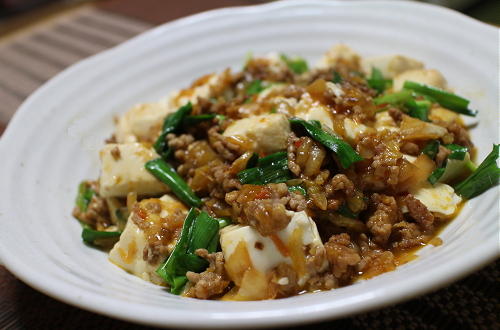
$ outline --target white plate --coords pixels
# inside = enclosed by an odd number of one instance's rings
[[[3,261],[10,271],[29,285],[55,298],[87,310],[130,321],[159,326],[222,327],[250,327],[293,324],[336,318],[394,303],[442,286],[477,269],[498,256],[498,189],[493,189],[468,203],[458,218],[442,232],[443,246],[421,249],[418,259],[382,276],[337,290],[273,301],[251,302],[224,302],[187,299],[168,294],[160,288],[130,275],[108,262],[105,253],[84,246],[80,239],[80,226],[70,215],[78,182],[84,178],[95,178],[98,174],[97,151],[112,131],[112,115],[123,112],[136,102],[159,99],[174,88],[185,86],[196,77],[231,65],[238,67],[249,50],[260,53],[276,50],[316,60],[329,46],[339,42],[347,43],[364,55],[402,53],[422,60],[430,67],[441,70],[458,92],[471,98],[473,107],[480,109],[480,124],[473,132],[473,139],[479,148],[479,158],[484,157],[498,139],[497,82],[498,30],[446,9],[409,2],[362,2],[286,1],[259,6],[223,9],[188,17],[156,28],[120,46],[74,65],[40,88],[19,109],[0,142],[0,250]]]

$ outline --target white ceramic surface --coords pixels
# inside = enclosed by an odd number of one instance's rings
[[[336,318],[394,303],[440,287],[477,269],[498,256],[498,189],[493,189],[467,204],[460,215],[441,235],[444,245],[437,247],[428,246],[419,252],[420,257],[393,272],[337,290],[273,301],[253,302],[223,302],[186,299],[168,294],[160,288],[130,275],[108,262],[105,253],[84,246],[80,239],[80,226],[70,215],[78,182],[84,178],[95,178],[98,174],[97,151],[112,130],[112,115],[123,112],[134,103],[158,99],[174,88],[182,87],[202,74],[232,66],[238,67],[249,50],[260,53],[277,50],[315,60],[334,43],[345,42],[364,55],[403,53],[422,60],[430,67],[440,69],[459,93],[472,99],[472,106],[480,110],[480,124],[473,131],[473,138],[479,149],[479,159],[484,158],[498,138],[498,30],[446,9],[415,3],[370,1],[366,2],[286,1],[255,7],[223,9],[188,17],[156,28],[126,43],[71,67],[43,86],[22,105],[0,141],[0,254],[7,268],[27,284],[57,299],[88,310],[131,321],[160,326],[216,327],[248,327],[293,324]]]

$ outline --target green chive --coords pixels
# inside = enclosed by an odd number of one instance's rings
[[[372,67],[371,75],[367,80],[368,85],[372,88],[376,90],[379,94],[383,93],[384,91],[388,86],[388,85],[392,84],[392,80],[386,79],[385,80],[380,70],[374,67]]]
[[[298,57],[290,58],[286,55],[285,54],[281,54],[281,59],[286,63],[290,70],[297,74],[301,74],[307,71],[308,71],[308,65],[304,58]]]
[[[357,219],[359,215],[351,211],[347,204],[343,203],[340,207],[336,212],[341,215],[345,217],[353,219]]]
[[[403,85],[405,89],[413,90],[417,92],[430,97],[442,106],[455,112],[470,116],[477,116],[477,111],[468,108],[470,101],[464,98],[452,93],[430,86],[411,81],[405,81],[404,85]]]
[[[307,192],[305,188],[301,185],[295,185],[293,186],[289,186],[288,189],[290,192],[299,193],[303,195],[303,196],[307,196]]]
[[[93,245],[102,245],[100,241],[104,240],[108,241],[108,239],[111,244],[115,241],[117,241],[121,234],[121,232],[115,231],[100,231],[94,230],[87,226],[84,226],[81,236],[83,241],[86,243]]]
[[[333,77],[332,82],[335,83],[340,83],[344,80],[343,79],[340,73],[336,71],[333,71]]]
[[[291,177],[291,175],[288,166],[287,152],[278,152],[260,159],[259,159],[256,167],[248,168],[238,173],[237,176],[242,184],[247,184],[262,185],[270,183],[280,183],[288,181]]]
[[[171,165],[166,162],[161,158],[149,161],[145,164],[145,168],[153,175],[158,179],[164,183],[169,186],[173,193],[182,201],[187,204],[191,206],[200,206],[202,202],[195,194],[188,185],[176,172]]]
[[[452,152],[448,155],[448,159],[464,160],[465,157],[468,152],[468,148],[460,145],[454,144],[448,144],[443,146],[445,146],[445,147],[451,151]]]
[[[426,122],[429,122],[428,116],[431,105],[430,101],[426,100],[416,101],[418,100],[411,99],[407,101],[406,101],[405,105],[408,110],[409,110],[408,114],[412,117],[419,119]]]
[[[92,198],[96,193],[90,186],[87,182],[81,182],[78,187],[78,191],[75,204],[79,208],[81,212],[86,212],[89,205],[92,199]]]
[[[160,136],[157,139],[153,146],[156,151],[162,158],[166,159],[170,156],[172,151],[168,146],[166,139],[166,136],[170,133],[176,132],[181,128],[184,118],[190,114],[192,110],[192,106],[191,102],[189,102],[181,107],[175,112],[169,115],[165,118]]]
[[[392,104],[396,105],[404,103],[409,101],[413,99],[413,96],[411,91],[407,90],[402,90],[402,91],[394,93],[388,94],[375,98],[373,101],[375,105],[388,104]]]
[[[266,88],[267,87],[264,87],[261,80],[257,79],[255,80],[254,80],[248,85],[246,89],[246,93],[248,96],[252,96],[258,94]]]
[[[454,186],[456,193],[467,199],[474,198],[490,188],[495,186],[499,183],[500,177],[500,170],[497,165],[497,161],[499,156],[499,145],[494,145],[493,149],[490,153],[474,172],[466,179]]]
[[[427,179],[429,183],[430,183],[433,185],[437,182],[438,182],[440,178],[441,178],[445,171],[445,167],[441,167],[434,170]]]
[[[313,139],[319,142],[336,154],[341,165],[345,169],[349,167],[354,163],[364,159],[346,142],[332,132],[328,132],[321,128],[321,123],[314,121],[307,121],[297,118],[290,119],[290,123],[297,125],[302,125]]]
[[[434,159],[437,154],[439,150],[439,146],[440,144],[439,140],[433,140],[429,142],[428,142],[424,148],[422,150],[422,154],[423,154],[427,155],[430,159],[434,160]]]

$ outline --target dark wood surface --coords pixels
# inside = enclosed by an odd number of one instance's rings
[[[227,6],[247,5],[262,2],[249,0],[185,0],[181,1],[159,0],[111,0],[98,2],[98,10],[84,12],[70,20],[62,18],[61,22],[52,27],[37,30],[27,36],[21,37],[6,45],[0,45],[0,136],[19,104],[36,88],[51,76],[80,59],[119,43],[152,26],[180,17],[206,10]],[[316,329],[445,329],[500,329],[498,318],[500,304],[498,299],[500,274],[499,261],[457,283],[431,294],[390,307],[348,318],[312,325]],[[81,310],[39,293],[17,279],[4,267],[0,265],[0,329],[149,329]],[[97,30],[89,30],[84,26],[85,22],[102,26],[107,25],[111,32],[101,36]],[[63,34],[58,26],[73,27],[73,37]],[[53,45],[52,49],[39,46],[42,39]],[[46,56],[32,56],[41,52]],[[0,155],[0,161],[5,155]]]

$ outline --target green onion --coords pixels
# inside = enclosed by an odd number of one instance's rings
[[[221,229],[227,226],[232,224],[232,222],[230,218],[225,217],[223,218],[219,218],[215,219],[219,222],[219,228]]]
[[[108,243],[114,243],[120,236],[122,232],[116,231],[99,231],[91,229],[88,225],[84,225],[81,236],[84,242],[93,245],[103,245],[104,240]]]
[[[455,112],[470,116],[476,116],[477,111],[469,109],[468,108],[470,101],[464,98],[452,93],[430,86],[411,81],[405,81],[404,85],[403,85],[405,89],[413,90],[419,93],[430,97],[442,106]]]
[[[257,153],[254,152],[248,161],[247,160],[246,169],[247,169],[251,168],[256,167],[259,161],[259,157]]]
[[[175,112],[169,115],[165,118],[160,136],[157,139],[153,146],[157,153],[163,158],[167,159],[171,155],[171,150],[168,146],[166,139],[166,136],[170,133],[176,132],[182,125],[184,118],[190,114],[192,110],[192,106],[191,102],[189,102],[181,107]]]
[[[297,118],[290,119],[290,123],[304,127],[310,136],[315,140],[319,142],[336,154],[341,165],[345,169],[349,167],[354,163],[364,159],[346,142],[332,132],[328,132],[321,128],[321,123],[314,121],[307,121]]]
[[[438,182],[440,178],[441,178],[445,171],[445,167],[441,167],[434,170],[427,179],[429,183],[430,183],[433,185],[437,182]]]
[[[161,158],[149,161],[145,164],[145,168],[153,175],[158,179],[170,187],[173,193],[182,201],[187,204],[191,206],[200,206],[202,202],[194,193],[184,180],[178,175],[171,165],[166,162]]]
[[[380,70],[374,67],[372,67],[371,75],[367,80],[368,85],[372,88],[374,89],[380,94],[384,92],[388,85],[392,84],[392,80],[388,79],[384,79],[384,78]]]
[[[262,185],[270,183],[281,183],[290,180],[291,176],[288,166],[287,152],[278,152],[260,159],[259,159],[256,167],[248,168],[238,173],[237,176],[242,184],[247,184]]]
[[[303,196],[307,196],[307,192],[305,188],[301,185],[295,185],[293,186],[289,186],[288,189],[291,192],[299,193],[303,195]]]
[[[333,77],[332,82],[335,83],[340,83],[344,80],[343,79],[340,73],[336,71],[333,71]]]
[[[281,54],[280,58],[286,63],[290,70],[297,74],[301,74],[307,71],[308,71],[308,65],[304,58],[298,57],[290,58],[286,55],[285,54]]]
[[[208,266],[208,262],[194,254],[197,249],[206,249],[210,253],[216,252],[219,238],[218,231],[219,233],[220,224],[218,220],[209,216],[206,212],[198,212],[195,208],[191,208],[184,222],[180,237],[172,253],[162,265],[156,270],[157,274],[169,284],[171,292],[175,294],[180,294],[187,282],[186,274],[188,271],[201,272]]]
[[[82,212],[86,212],[87,209],[92,199],[92,198],[96,193],[90,186],[87,182],[81,182],[78,187],[78,191],[76,199],[76,205],[80,210]]]
[[[492,187],[498,185],[500,178],[500,170],[497,165],[497,161],[499,156],[499,144],[493,146],[493,149],[490,153],[474,172],[466,179],[454,186],[456,193],[467,199],[470,199],[477,196]]]
[[[418,101],[413,99],[409,99],[411,100],[406,101],[405,105],[407,109],[408,107],[409,112],[408,114],[412,117],[419,119],[426,122],[429,122],[428,116],[431,105],[431,102],[427,100],[420,100]]]
[[[345,217],[353,219],[357,219],[359,215],[351,211],[347,204],[343,203],[340,207],[336,212],[341,215]]]
[[[424,154],[428,156],[429,158],[433,160],[437,154],[439,150],[439,146],[440,144],[439,140],[433,140],[429,142],[428,142],[424,148],[422,150],[422,154]]]
[[[375,105],[388,104],[392,104],[396,105],[398,104],[407,102],[413,99],[413,96],[411,91],[407,90],[402,90],[402,91],[381,96],[378,97],[373,100]]]
[[[258,79],[257,79],[255,80],[254,80],[248,85],[246,89],[246,93],[248,96],[252,96],[256,94],[258,94],[266,88],[262,85],[262,81]]]
[[[454,144],[448,144],[444,146],[452,152],[448,155],[448,159],[464,160],[465,157],[468,152],[468,148],[460,145]]]

